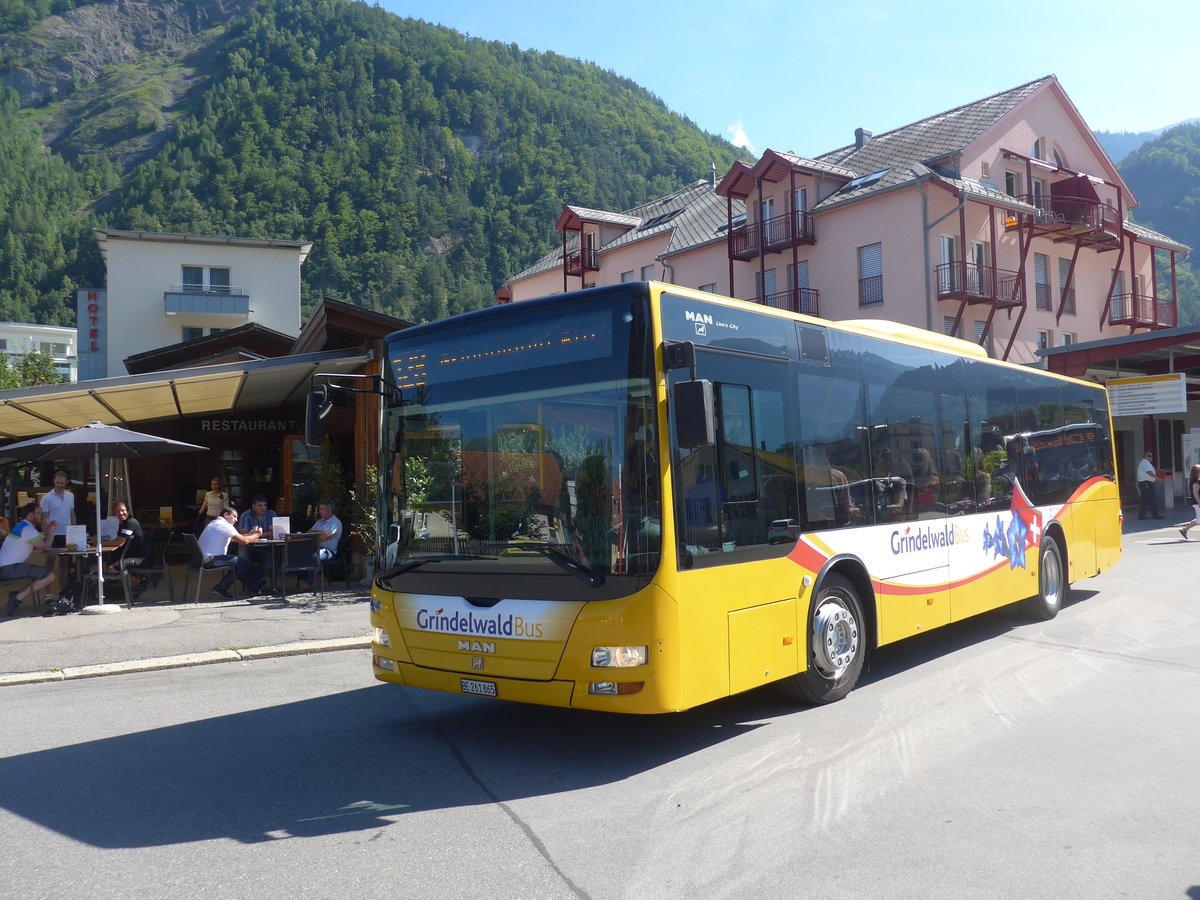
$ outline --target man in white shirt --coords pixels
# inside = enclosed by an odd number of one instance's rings
[[[6,609],[7,615],[12,616],[25,598],[35,591],[40,591],[54,581],[55,575],[53,570],[27,562],[34,550],[46,552],[55,532],[54,523],[46,523],[43,511],[35,501],[21,507],[22,518],[0,544],[0,580],[8,581],[29,578],[31,583],[19,591],[10,591]]]
[[[1158,479],[1158,475],[1153,463],[1154,456],[1151,451],[1146,451],[1137,468],[1137,482],[1140,495],[1138,519],[1146,519],[1148,515],[1155,519],[1164,518],[1158,507],[1158,503],[1156,487]]]
[[[208,568],[231,566],[212,592],[225,601],[234,599],[228,592],[235,578],[243,584],[249,597],[259,593],[262,579],[249,559],[228,553],[229,543],[251,544],[262,535],[262,528],[254,528],[242,535],[235,526],[237,519],[237,511],[231,507],[226,507],[221,515],[211,520],[205,527],[198,540],[199,546],[204,558],[203,567]]]
[[[59,546],[65,546],[65,538],[68,526],[77,524],[75,512],[75,501],[74,494],[67,490],[68,476],[65,471],[59,470],[53,475],[53,489],[42,498],[41,505],[46,521],[55,523],[56,534],[60,536]],[[69,560],[59,556],[52,547],[47,552],[47,562],[53,568],[57,559],[60,574],[65,582]]]

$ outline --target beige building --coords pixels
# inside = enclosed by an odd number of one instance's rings
[[[107,288],[81,290],[77,293],[79,370],[81,380],[126,375],[124,359],[142,352],[203,337],[251,323],[294,337],[300,333],[300,269],[313,244],[306,242],[124,231],[96,230],[96,237],[106,264]]]
[[[976,340],[995,357],[1036,364],[1039,350],[1177,325],[1173,270],[1185,245],[1129,221],[1137,201],[1053,75],[879,135],[858,128],[852,144],[812,157],[768,150],[754,165],[736,163],[720,180],[698,181],[675,194],[620,213],[568,206],[557,223],[563,245],[506,283],[496,298],[502,303],[587,286],[653,278],[834,319],[885,318]]]

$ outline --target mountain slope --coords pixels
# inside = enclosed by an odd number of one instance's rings
[[[60,19],[108,20],[109,33],[122,35],[123,58],[108,62],[99,48],[65,51],[86,29],[76,27],[70,40],[56,46],[43,35],[71,30],[46,18],[23,32],[0,36],[1,79],[25,89],[19,118],[54,149],[50,157],[80,181],[85,195],[67,217],[79,225],[312,240],[316,247],[304,270],[305,303],[327,294],[416,320],[429,319],[486,304],[500,280],[534,260],[556,236],[552,226],[565,201],[620,210],[704,176],[713,161],[722,170],[742,154],[725,141],[702,132],[631,82],[578,61],[464,37],[458,33],[345,0],[205,0],[188,6],[191,18],[149,12],[139,3],[124,0],[81,5]],[[13,227],[0,210],[0,292],[7,286],[2,238]],[[78,263],[69,276],[97,283],[102,273]],[[92,59],[90,75],[71,67],[77,58]],[[87,249],[75,246],[73,261],[87,259]],[[0,184],[8,164],[0,158]]]

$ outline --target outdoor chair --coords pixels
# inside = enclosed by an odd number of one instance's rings
[[[205,573],[218,572],[222,573],[235,568],[236,564],[232,562],[217,566],[204,566],[204,555],[200,549],[197,536],[190,533],[184,533],[183,538],[189,553],[189,571],[195,570],[197,574],[193,603],[198,603],[201,585]],[[237,597],[237,584],[236,579],[233,584],[234,596]]]
[[[146,555],[141,563],[129,567],[125,570],[127,575],[135,574],[143,578],[152,578],[165,577],[171,601],[174,602],[175,598],[167,555],[173,534],[172,530],[163,526],[155,526],[146,539]]]
[[[318,590],[318,599],[323,599],[324,576],[322,562],[319,557],[319,548],[320,534],[316,532],[284,535],[284,548],[281,585],[282,599],[287,603],[287,579],[289,574],[306,574],[314,583]]]
[[[334,556],[327,560],[322,560],[322,568],[326,583],[330,583],[336,578],[345,582],[347,591],[350,589],[350,552],[351,540],[348,532],[344,528],[339,538],[337,549]]]

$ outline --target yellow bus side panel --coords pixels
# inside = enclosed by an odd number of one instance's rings
[[[799,648],[804,645],[803,634],[797,634],[796,600],[790,599],[734,611],[728,613],[729,648],[729,680],[730,694],[757,687],[797,671]]]
[[[880,580],[873,581],[878,611],[878,642],[881,646],[949,623],[951,619],[950,593],[945,584],[948,574],[948,567],[928,571],[930,586],[922,588],[914,588]],[[862,598],[865,603],[869,598]]]
[[[797,604],[803,576],[810,573],[784,557],[734,565],[674,572],[664,569],[658,580],[671,595],[688,598],[679,604],[678,642],[687,651],[680,656],[681,698],[686,708],[798,672],[804,661],[805,633],[801,621],[807,617]],[[763,635],[731,634],[734,623],[730,610],[746,611],[744,632],[749,632],[749,623],[759,615],[758,623],[767,626]],[[765,607],[779,607],[773,614],[755,612]],[[791,647],[783,651],[785,637],[793,636]],[[769,667],[773,676],[767,680],[761,673]],[[790,620],[782,621],[783,611],[790,610]]]

